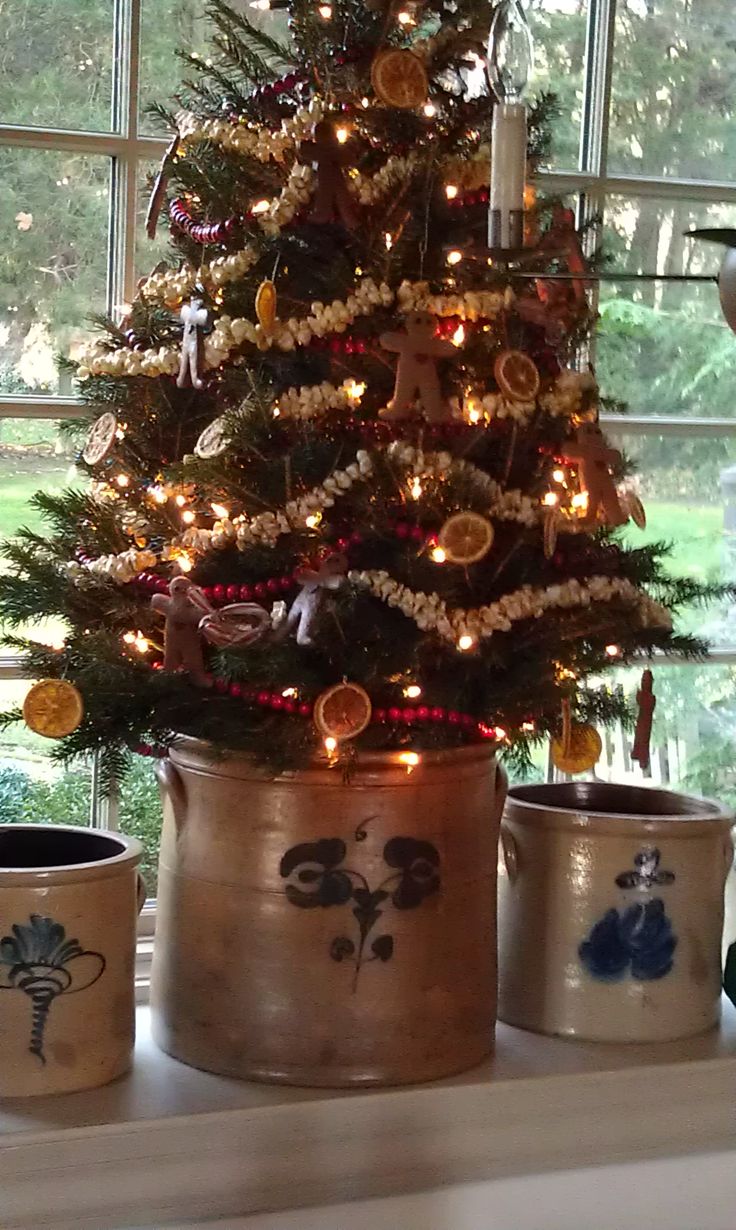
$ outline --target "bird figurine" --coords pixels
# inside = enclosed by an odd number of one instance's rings
[[[689,237],[693,237],[720,244],[726,248],[718,280],[720,301],[724,317],[732,331],[736,332],[736,228],[700,228],[684,233]]]

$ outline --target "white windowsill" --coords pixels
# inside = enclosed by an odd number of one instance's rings
[[[184,1067],[161,1053],[150,1039],[148,1008],[140,1008],[136,1064],[130,1075],[102,1089],[50,1099],[10,1100],[0,1104],[0,1183],[2,1230],[97,1230],[247,1214],[567,1168],[725,1150],[736,1147],[736,1012],[726,1003],[721,1031],[687,1042],[645,1047],[597,1046],[540,1037],[499,1025],[496,1059],[467,1074],[438,1083],[399,1090],[355,1092],[300,1090],[234,1081]]]

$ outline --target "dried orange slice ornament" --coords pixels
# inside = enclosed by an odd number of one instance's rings
[[[313,716],[314,724],[322,736],[332,738],[339,742],[354,738],[364,730],[370,721],[372,710],[370,698],[362,687],[354,683],[344,681],[322,692],[315,701]]]
[[[494,376],[503,395],[518,401],[531,401],[536,397],[540,386],[539,371],[530,357],[518,350],[503,350],[496,359],[494,366]]]
[[[34,684],[27,693],[23,705],[23,716],[27,726],[35,733],[50,738],[62,738],[77,729],[81,723],[84,712],[82,696],[76,687],[68,681],[56,679],[43,679]]]
[[[255,310],[257,318],[263,329],[270,334],[273,330],[276,320],[277,295],[274,283],[269,280],[264,280],[260,285],[255,297]]]
[[[597,730],[588,724],[573,724],[570,729],[569,746],[565,750],[563,737],[553,738],[551,746],[552,760],[556,768],[562,772],[573,775],[583,773],[593,768],[600,758],[602,751],[602,739]]]
[[[490,522],[481,515],[471,511],[464,511],[450,517],[443,525],[438,534],[438,544],[444,550],[447,560],[452,563],[466,565],[482,559],[490,549],[494,540],[494,530]]]
[[[201,432],[194,447],[195,454],[202,459],[210,459],[222,454],[228,447],[229,439],[225,431],[225,421],[223,417],[218,417]]]
[[[88,433],[82,451],[82,458],[89,465],[97,465],[108,456],[114,444],[118,426],[115,414],[109,411],[99,416],[91,426]]]
[[[371,68],[371,80],[373,88],[380,101],[386,106],[407,109],[414,109],[423,105],[427,100],[429,85],[426,71],[422,60],[414,53],[406,49],[390,48],[378,53],[374,59]]]
[[[625,510],[638,528],[644,530],[646,527],[647,522],[645,509],[639,497],[633,492],[626,492],[621,499]]]

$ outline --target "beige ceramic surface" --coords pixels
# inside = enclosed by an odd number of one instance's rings
[[[152,980],[154,1035],[165,1051],[194,1066],[243,1077],[308,1085],[397,1084],[431,1079],[474,1066],[492,1051],[496,1000],[496,840],[505,784],[486,748],[429,754],[409,773],[393,753],[362,759],[347,785],[338,770],[320,767],[272,779],[235,754],[214,763],[206,745],[182,739],[159,769],[164,798],[164,830],[161,855],[157,931]],[[376,917],[365,918],[361,968],[355,966],[361,950],[357,890],[385,893],[375,904]],[[318,893],[339,903],[310,905]]]
[[[598,1041],[635,1042],[671,1040],[704,1032],[717,1023],[719,1012],[724,885],[732,857],[729,815],[714,804],[658,790],[578,782],[553,786],[516,788],[509,794],[501,832],[502,868],[499,891],[499,1017],[506,1022],[526,1029]],[[631,967],[611,980],[592,973],[580,957],[580,946],[609,911],[616,910],[621,918],[627,909],[660,899],[677,942],[669,971],[659,977],[635,978]],[[636,856],[649,858],[650,879],[641,882],[642,863],[635,864]],[[627,887],[616,880],[630,872],[634,881]]]
[[[95,1087],[111,1081],[130,1067],[134,1040],[134,968],[137,914],[142,895],[137,869],[143,849],[138,841],[116,834],[64,826],[0,826],[0,1096],[9,1097],[58,1093]]]

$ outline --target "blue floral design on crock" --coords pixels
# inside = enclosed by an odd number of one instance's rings
[[[678,941],[674,933],[662,899],[656,898],[648,902],[631,905],[622,911],[612,908],[592,927],[588,937],[579,947],[579,956],[584,966],[593,977],[606,981],[620,981],[628,972],[636,981],[650,981],[664,978],[673,969],[674,955]]]
[[[618,887],[625,889],[649,890],[654,887],[668,886],[675,882],[675,874],[670,871],[660,869],[661,853],[658,848],[646,847],[639,851],[634,858],[634,869],[622,873],[617,876],[615,881]]]

